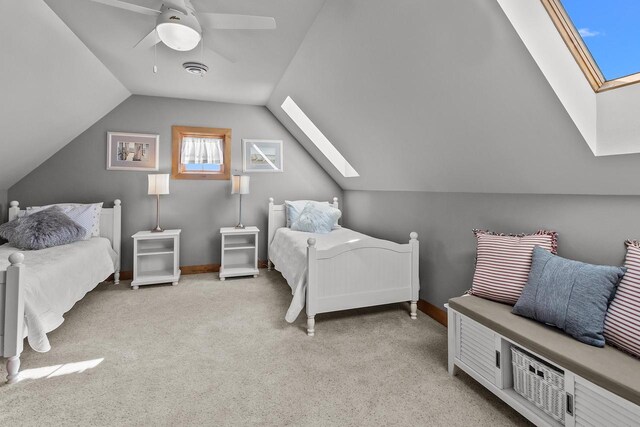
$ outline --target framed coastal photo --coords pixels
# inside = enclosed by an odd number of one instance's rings
[[[243,172],[283,172],[283,140],[270,140],[242,139],[243,157]]]
[[[159,146],[159,135],[155,134],[123,133],[121,132],[107,132],[107,170],[153,171],[159,170],[159,158],[158,154]]]

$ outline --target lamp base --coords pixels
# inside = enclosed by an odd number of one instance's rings
[[[154,232],[162,232],[166,231],[159,226],[157,226],[157,227],[149,231]]]
[[[234,227],[237,229],[243,229],[246,227],[242,224],[240,223]]]

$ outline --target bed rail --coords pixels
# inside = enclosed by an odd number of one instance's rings
[[[7,382],[11,384],[17,381],[20,364],[20,355],[23,349],[24,335],[23,337],[24,314],[24,292],[23,287],[25,266],[23,265],[24,257],[23,253],[16,252],[9,256],[10,265],[5,272],[0,272],[0,330],[2,334],[0,341],[0,356],[7,358],[6,366],[7,370]]]

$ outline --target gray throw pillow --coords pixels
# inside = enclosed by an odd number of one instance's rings
[[[35,250],[67,244],[80,240],[85,236],[86,231],[83,227],[72,220],[58,207],[54,207],[38,212],[20,219],[20,220],[9,242],[13,246],[19,249],[30,250]]]
[[[18,225],[21,218],[16,218],[11,221],[1,224],[0,225],[0,238],[5,239],[3,240],[11,241],[14,235],[15,235],[15,231]]]
[[[562,258],[536,246],[533,251],[532,264],[528,281],[512,312],[559,328],[580,341],[598,347],[603,347],[605,343],[604,334],[604,321],[608,306],[615,294],[616,289],[627,269],[623,267],[592,265]]]

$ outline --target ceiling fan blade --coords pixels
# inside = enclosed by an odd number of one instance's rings
[[[134,46],[135,49],[146,49],[151,47],[155,45],[161,41],[159,37],[155,28],[155,26],[149,33]]]
[[[92,1],[110,6],[127,10],[134,12],[148,15],[152,16],[156,16],[160,14],[160,11],[119,0],[92,0]]]
[[[214,29],[225,29],[248,30],[259,30],[276,29],[276,23],[275,18],[270,17],[230,14],[208,13],[198,13],[197,16],[202,26]]]

